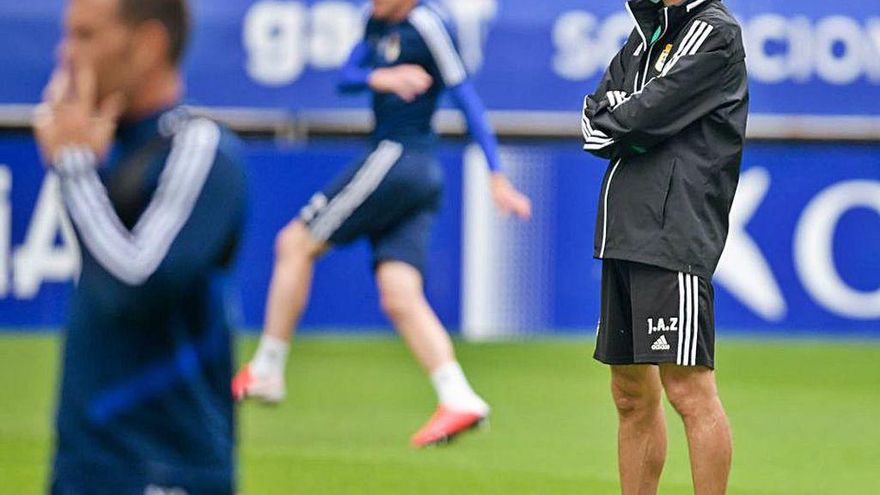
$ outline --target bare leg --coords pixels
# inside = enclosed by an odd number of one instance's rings
[[[424,296],[422,277],[418,270],[403,262],[387,261],[378,265],[376,274],[382,309],[397,329],[420,364],[429,374],[441,406],[428,422],[413,435],[411,441],[414,446],[420,447],[442,442],[468,429],[488,416],[490,409],[487,403],[473,391],[460,365],[456,362],[451,339]]]
[[[666,457],[667,441],[665,419],[661,399],[662,388],[657,367],[649,365],[634,365],[630,366],[611,366],[612,376],[612,393],[619,417],[619,466],[622,495],[653,495],[657,493],[659,481]]]
[[[729,423],[718,395],[714,371],[704,367],[685,367],[673,365],[662,365],[660,370],[662,382],[670,401],[683,420],[688,441],[693,481],[696,495],[722,495],[726,492],[732,457],[732,440]]]
[[[314,262],[326,249],[326,245],[315,241],[302,221],[294,220],[278,233],[276,238],[275,257],[272,279],[266,304],[263,334],[253,358],[232,380],[232,394],[237,401],[249,397],[272,403],[280,402],[286,395],[285,379],[284,375],[290,341],[307,302],[311,286]]]
[[[278,233],[276,240],[274,268],[265,310],[264,334],[286,341],[290,340],[307,303],[312,283],[313,269],[315,261],[325,249],[325,245],[314,240],[305,225],[296,219]]]
[[[421,366],[430,374],[443,365],[456,361],[450,337],[424,296],[422,277],[418,270],[405,263],[393,261],[380,263],[377,269],[376,276],[383,310],[403,338]]]

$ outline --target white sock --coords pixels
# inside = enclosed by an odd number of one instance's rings
[[[269,335],[263,335],[260,340],[257,350],[250,364],[252,373],[257,376],[270,376],[280,374],[284,374],[290,343]]]
[[[430,377],[438,397],[439,403],[457,411],[475,412],[482,415],[487,415],[490,409],[487,403],[474,392],[467,380],[459,363],[453,361],[440,366],[432,372]]]

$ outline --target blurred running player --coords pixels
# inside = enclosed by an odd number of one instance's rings
[[[428,423],[411,438],[415,447],[441,443],[485,420],[491,408],[473,391],[455,357],[450,338],[427,301],[422,288],[431,225],[441,201],[442,186],[441,169],[433,153],[437,139],[430,123],[443,93],[447,90],[466,118],[471,136],[483,147],[491,172],[491,193],[499,209],[524,219],[530,217],[531,202],[513,187],[500,170],[496,139],[459,55],[445,15],[435,5],[415,0],[374,0],[363,40],[355,46],[343,71],[339,90],[349,93],[371,90],[375,122],[370,153],[313,197],[300,214],[277,237],[275,266],[266,308],[264,333],[252,362],[241,370],[232,384],[236,398],[253,397],[269,402],[281,401],[285,395],[284,372],[290,338],[307,301],[315,260],[331,246],[344,245],[365,236],[372,243],[376,278],[383,310],[429,375],[439,398],[439,407]]]
[[[192,116],[178,106],[184,93],[178,67],[187,38],[189,20],[186,0],[70,0],[67,4],[59,62],[34,127],[46,163],[60,179],[63,196],[82,248],[82,271],[70,304],[66,331],[51,492],[58,495],[231,494],[235,492],[233,402],[227,383],[232,374],[230,334],[223,303],[224,279],[234,255],[243,219],[245,188],[236,139],[213,122]]]

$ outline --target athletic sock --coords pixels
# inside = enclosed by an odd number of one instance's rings
[[[453,361],[440,366],[432,372],[430,377],[438,397],[439,403],[456,411],[474,412],[483,415],[489,414],[489,405],[473,391],[459,363]]]
[[[284,374],[290,344],[286,341],[269,335],[262,335],[256,352],[250,364],[252,373],[257,376],[270,376],[280,374]]]

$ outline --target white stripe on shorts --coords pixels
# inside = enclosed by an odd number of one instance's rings
[[[681,365],[685,366],[689,366],[689,354],[691,337],[692,321],[693,310],[692,307],[692,279],[690,275],[686,275],[685,280],[685,324],[684,322],[685,332],[683,350],[683,359]]]
[[[696,366],[696,352],[698,343],[699,329],[699,278],[694,274],[693,279],[693,335],[690,364],[691,362],[691,366]]]
[[[679,304],[678,319],[678,340],[676,365],[682,365],[683,353],[684,318],[685,289],[684,282],[684,274],[679,271],[678,276]]]
[[[385,140],[379,143],[378,147],[367,159],[352,179],[329,203],[326,208],[318,214],[310,229],[315,241],[326,242],[333,234],[354,212],[358,207],[362,205],[377,188],[390,170],[403,154],[403,146],[399,143]]]

